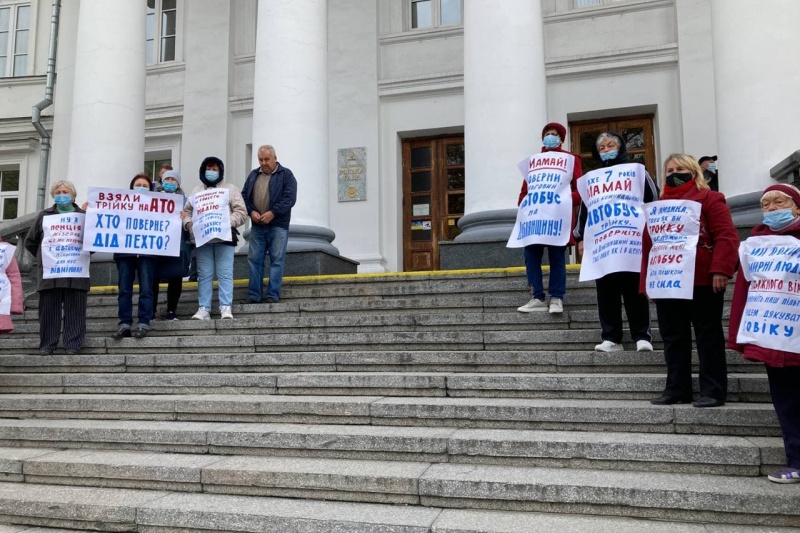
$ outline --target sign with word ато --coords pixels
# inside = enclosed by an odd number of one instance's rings
[[[528,192],[519,205],[516,222],[506,247],[516,248],[534,244],[564,246],[568,244],[572,227],[572,209],[571,188],[575,158],[572,154],[557,152],[546,152],[533,155],[518,165],[521,169],[527,166],[527,171],[524,178],[527,184]]]
[[[343,148],[338,150],[337,157],[338,202],[359,201],[366,200],[366,147],[355,147],[353,148]]]
[[[751,237],[740,244],[741,274],[750,282],[747,300],[737,336],[737,343],[757,345],[766,348],[797,353],[800,346],[800,239],[785,235]]]
[[[90,252],[82,250],[84,238],[85,218],[85,213],[50,214],[42,218],[43,238],[41,243],[42,265],[42,275],[43,279],[64,278],[89,278]]]
[[[695,261],[699,237],[701,204],[690,200],[661,200],[646,204],[647,228],[652,244],[648,259],[646,274],[646,293],[650,299],[692,299],[694,290]]]
[[[16,247],[7,243],[0,243],[0,314],[5,315],[11,315],[11,309],[12,297],[11,290],[11,284],[6,272],[7,269],[13,259]]]
[[[628,163],[595,170],[584,175],[577,183],[577,187],[588,213],[584,236],[584,252],[579,281],[593,280],[614,272],[639,272],[641,268],[642,236],[645,220],[643,197],[646,172],[644,166],[638,163]]]
[[[195,193],[189,200],[193,205],[192,220],[192,230],[196,245],[201,246],[212,240],[217,239],[224,241],[232,241],[232,235],[230,219],[229,190],[222,188],[211,188]]]
[[[163,193],[94,187],[88,189],[88,202],[83,250],[89,251],[178,257],[180,253],[180,243],[182,198],[178,195]]]

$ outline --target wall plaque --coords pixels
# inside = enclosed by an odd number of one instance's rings
[[[358,201],[362,201],[366,200],[366,147],[356,147],[338,149],[338,202]]]

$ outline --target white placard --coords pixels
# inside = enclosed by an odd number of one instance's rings
[[[41,243],[42,261],[42,275],[43,279],[64,278],[88,278],[90,274],[90,253],[82,250],[85,222],[85,213],[64,213],[44,216],[42,220],[43,238]]]
[[[90,187],[88,191],[88,203],[83,250],[104,252],[178,257],[180,255],[181,225],[180,212],[183,206],[181,196],[175,194],[96,187]]]
[[[593,280],[615,272],[639,272],[641,268],[642,235],[646,217],[644,212],[643,197],[646,172],[644,166],[638,163],[627,163],[599,169],[590,172],[577,182],[577,188],[588,211],[587,223],[584,232],[584,252],[579,281]]]
[[[646,293],[650,299],[693,299],[694,281],[697,247],[699,239],[701,204],[690,200],[661,200],[646,204],[647,228],[652,242],[646,274]]]
[[[568,244],[572,227],[572,211],[571,188],[575,158],[572,154],[560,152],[545,152],[533,155],[518,165],[521,170],[527,161],[528,173],[524,176],[529,190],[519,206],[515,225],[506,247],[517,248],[533,244],[563,246]]]
[[[6,272],[7,269],[13,259],[16,247],[7,243],[0,243],[0,315],[10,315],[12,301],[11,284]]]
[[[196,246],[201,246],[214,239],[220,239],[224,241],[232,241],[232,235],[230,219],[229,194],[228,188],[211,188],[195,193],[189,200],[193,205],[192,220],[192,230],[195,240]]]
[[[747,300],[737,335],[737,344],[752,344],[766,348],[796,353],[800,344],[800,240],[791,236],[783,235],[751,237],[742,242],[739,249],[741,268],[740,272],[750,283]]]

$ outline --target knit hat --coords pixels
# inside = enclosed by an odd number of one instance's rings
[[[552,122],[545,125],[542,131],[541,137],[544,138],[546,130],[553,129],[557,131],[560,138],[563,143],[566,137],[566,128],[561,124],[556,122]]]
[[[175,170],[168,170],[163,173],[163,174],[161,178],[162,183],[164,179],[168,178],[172,178],[177,181],[180,186],[181,180],[181,178],[179,172]]]
[[[797,207],[800,208],[800,191],[796,188],[786,184],[776,184],[768,187],[764,190],[764,194],[771,191],[777,191],[782,193],[790,197],[794,202]]]

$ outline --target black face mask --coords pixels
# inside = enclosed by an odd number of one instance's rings
[[[677,187],[690,181],[694,178],[691,173],[679,173],[675,172],[667,176],[665,181],[667,186],[673,187]]]

